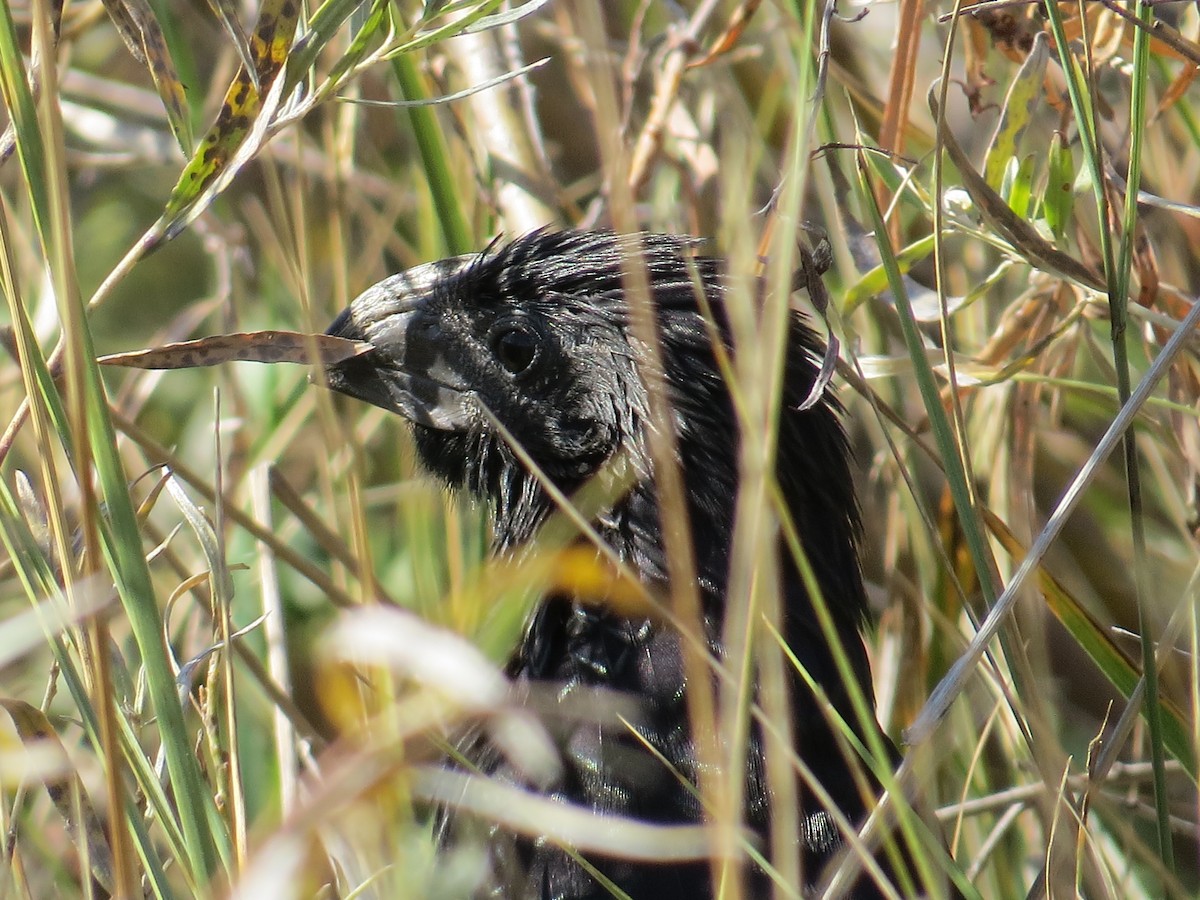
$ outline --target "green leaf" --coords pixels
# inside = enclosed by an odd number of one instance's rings
[[[1031,154],[1024,157],[1014,169],[1012,181],[1008,197],[1009,204],[1015,214],[1023,218],[1028,218],[1032,204],[1032,186],[1035,164],[1035,156]]]
[[[843,315],[848,315],[869,298],[878,295],[888,287],[888,274],[882,262],[866,273],[844,292],[842,304]],[[915,241],[896,254],[896,260],[900,273],[906,273],[915,265],[928,257],[934,250],[934,235],[928,235]]]
[[[1015,76],[1007,94],[996,132],[989,147],[983,172],[986,183],[994,189],[999,189],[1009,160],[1016,158],[1019,151],[1019,144],[1034,112],[1044,93],[1043,86],[1048,56],[1047,42],[1044,33],[1039,32],[1033,43],[1033,48]]]
[[[144,239],[145,249],[149,250],[172,238],[206,208],[253,153],[238,156],[238,151],[254,129],[264,129],[277,107],[283,82],[275,83],[286,62],[298,22],[299,5],[292,0],[265,0],[251,42],[256,75],[241,67],[227,92],[219,114],[177,182],[162,216]]]
[[[1042,208],[1045,219],[1056,241],[1062,242],[1066,235],[1066,228],[1071,219],[1074,202],[1075,167],[1072,153],[1061,132],[1056,131],[1052,137],[1049,152],[1047,187],[1043,199]]]

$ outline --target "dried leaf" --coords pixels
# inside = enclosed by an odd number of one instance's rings
[[[963,86],[972,116],[978,116],[989,104],[985,103],[984,92],[996,82],[987,74],[986,65],[988,41],[986,32],[975,16],[965,17],[966,33],[963,56],[964,79]]]
[[[1030,11],[1017,11],[1012,8],[1003,7],[998,9],[979,9],[972,13],[972,17],[987,32],[996,48],[1010,59],[1020,62],[1032,48],[1035,37],[1042,33],[1043,23]]]
[[[761,4],[761,0],[745,0],[733,13],[722,32],[713,42],[702,58],[689,62],[687,68],[699,68],[710,64],[721,56],[733,50],[740,39],[750,21]]]
[[[187,105],[184,87],[173,64],[165,38],[153,11],[146,0],[104,0],[104,4],[131,54],[141,63],[147,66],[165,110],[171,130],[185,155],[191,152],[193,141],[190,120],[190,111]]]
[[[103,826],[77,776],[72,772],[66,775],[45,774],[43,779],[47,792],[65,823],[72,839],[78,847],[82,838],[87,841],[87,852],[91,865],[91,873],[98,883],[111,893],[114,889],[113,860]],[[29,749],[46,748],[65,761],[69,758],[53,727],[41,710],[21,700],[0,698],[0,706],[8,712],[24,745]],[[76,816],[77,808],[83,817],[82,835]],[[73,795],[78,791],[78,801]]]
[[[167,344],[160,347],[105,356],[98,359],[101,364],[144,369],[173,369],[206,367],[232,361],[331,365],[362,354],[372,349],[370,344],[327,335],[268,330],[262,331],[219,335],[188,341]]]
[[[1150,119],[1149,124],[1153,124],[1185,95],[1197,76],[1200,72],[1200,66],[1193,64],[1184,66],[1165,91],[1163,91],[1156,108]]]

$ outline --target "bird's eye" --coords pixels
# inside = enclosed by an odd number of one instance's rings
[[[527,371],[535,362],[539,354],[539,343],[538,336],[532,328],[524,324],[508,322],[497,328],[491,335],[491,346],[500,364],[512,374],[519,375]]]

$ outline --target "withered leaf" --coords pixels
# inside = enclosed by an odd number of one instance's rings
[[[57,774],[46,773],[43,779],[48,794],[63,820],[68,832],[76,846],[86,841],[92,875],[100,885],[110,892],[115,890],[113,859],[103,825],[90,800],[86,790],[74,772],[65,770]],[[69,758],[53,726],[40,709],[18,699],[0,697],[0,707],[7,711],[23,744],[30,749],[39,749],[61,759],[69,766]]]
[[[323,334],[309,334],[287,331],[265,330],[253,332],[223,334],[141,350],[103,356],[98,359],[101,364],[146,369],[172,369],[206,367],[232,361],[331,365],[372,350],[371,344]]]

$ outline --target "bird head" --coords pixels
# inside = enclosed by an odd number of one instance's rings
[[[478,253],[419,266],[370,286],[336,319],[328,333],[370,343],[373,351],[331,367],[326,374],[331,388],[400,414],[412,423],[421,459],[432,472],[489,502],[502,526],[496,534],[505,545],[524,539],[548,506],[542,493],[513,453],[511,440],[519,441],[523,456],[566,493],[581,485],[620,450],[628,454],[637,472],[651,471],[643,431],[648,406],[646,389],[638,371],[646,355],[631,333],[622,277],[622,258],[633,254],[645,267],[662,320],[665,351],[676,358],[668,367],[687,384],[674,400],[680,433],[703,428],[709,453],[731,454],[735,442],[727,393],[716,371],[707,330],[696,303],[696,274],[706,284],[717,278],[716,261],[692,254],[699,240],[658,235],[615,236],[607,232],[540,231]]]
[[[567,494],[584,483],[619,451],[627,455],[640,480],[623,507],[608,517],[614,542],[652,544],[661,530],[646,519],[655,516],[653,468],[646,445],[649,402],[642,371],[648,354],[632,330],[622,270],[629,256],[645,267],[660,338],[661,360],[692,521],[698,560],[711,567],[713,580],[723,579],[737,494],[739,429],[731,397],[713,350],[714,337],[731,346],[725,305],[729,288],[720,260],[699,253],[698,239],[661,235],[619,236],[600,231],[539,231],[483,252],[419,266],[370,286],[335,320],[328,333],[370,343],[373,350],[327,369],[329,387],[399,414],[413,423],[418,452],[428,469],[490,504],[498,547],[512,546],[530,537],[552,505],[528,466],[530,462]],[[819,565],[855,573],[856,504],[836,402],[828,394],[810,410],[800,408],[817,376],[819,342],[797,313],[790,316],[777,456],[779,485],[803,535],[830,548]],[[643,574],[659,577],[662,546],[618,547],[626,558],[644,559]]]
[[[470,471],[491,452],[502,429],[519,439],[525,452],[553,481],[567,488],[587,480],[636,428],[636,419],[643,403],[623,313],[613,315],[621,294],[620,250],[613,238],[582,234],[538,232],[504,247],[424,265],[393,276],[367,289],[335,320],[328,333],[371,343],[373,351],[327,370],[329,387],[402,415],[415,426],[423,461],[446,479],[486,493],[489,485]]]

